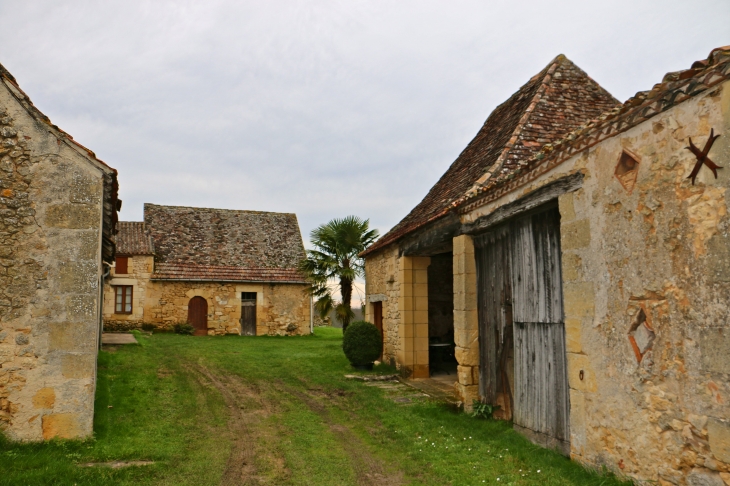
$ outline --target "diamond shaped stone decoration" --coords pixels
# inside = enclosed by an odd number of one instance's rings
[[[647,318],[645,311],[642,307],[637,314],[629,330],[629,340],[635,355],[638,364],[641,364],[643,358],[652,348],[656,335]]]
[[[626,149],[624,149],[621,154],[615,170],[615,175],[616,177],[627,192],[631,193],[637,180],[638,173],[638,169],[640,158],[636,155]]]

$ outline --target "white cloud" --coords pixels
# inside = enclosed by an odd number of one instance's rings
[[[120,172],[123,220],[140,220],[143,202],[296,212],[305,238],[315,225],[352,213],[369,219],[383,232],[400,220],[423,196],[474,135],[491,110],[562,52],[621,100],[660,81],[664,72],[685,68],[727,40],[730,5],[726,0],[682,1],[551,2],[415,1],[388,2],[360,1],[241,2],[237,1],[12,2],[0,0],[0,59],[43,112]]]

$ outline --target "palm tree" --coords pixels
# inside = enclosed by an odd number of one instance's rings
[[[357,255],[379,237],[378,230],[369,230],[369,220],[362,220],[354,215],[339,219],[335,219],[312,230],[309,237],[314,250],[307,250],[307,257],[301,261],[299,267],[311,284],[310,292],[316,298],[315,309],[322,319],[334,308],[337,319],[342,323],[343,333],[354,316],[350,305],[353,282],[357,276],[364,276],[364,261]],[[333,280],[338,280],[342,300],[336,303],[332,296],[332,289],[328,284]]]

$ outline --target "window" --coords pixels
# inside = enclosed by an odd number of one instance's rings
[[[244,301],[251,301],[251,300],[255,301],[256,299],[256,292],[242,292],[241,296],[241,300]]]
[[[132,298],[133,286],[115,286],[115,314],[132,314]]]
[[[128,257],[124,256],[118,256],[115,260],[115,274],[128,274]]]

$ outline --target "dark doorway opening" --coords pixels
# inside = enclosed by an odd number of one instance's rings
[[[454,354],[454,329],[453,252],[432,255],[428,269],[428,312],[429,368],[432,377],[444,375],[451,378],[456,377],[457,364]]]
[[[256,336],[256,310],[257,292],[242,292],[241,297],[241,335]]]
[[[189,301],[188,308],[188,323],[195,328],[194,335],[199,336],[208,335],[207,320],[208,303],[204,297],[196,296]]]
[[[383,314],[382,302],[373,302],[372,304],[374,324],[380,333],[381,337],[381,353],[378,359],[382,361],[383,357],[384,341]]]

